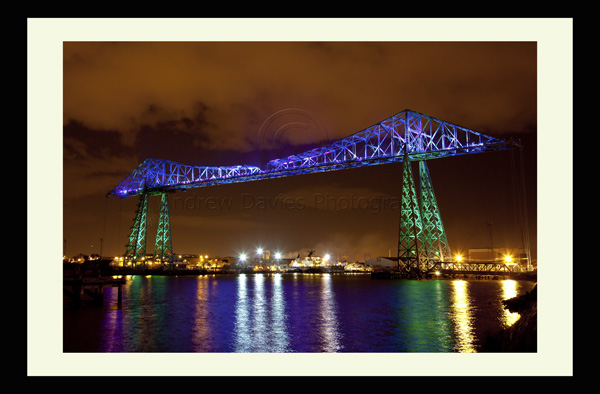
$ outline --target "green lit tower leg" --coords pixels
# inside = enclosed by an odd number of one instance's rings
[[[148,194],[145,192],[140,195],[140,202],[139,200],[136,216],[132,225],[128,243],[126,246],[126,251],[125,256],[132,260],[132,265],[135,267],[136,262],[139,261],[140,257],[145,257],[146,253],[146,236],[147,222],[148,200]]]
[[[162,193],[161,198],[160,214],[158,224],[155,246],[154,250],[155,258],[163,262],[167,262],[172,270],[173,266],[173,254],[170,225],[169,209],[167,193]]]
[[[403,163],[402,188],[402,195],[398,249],[398,261],[400,271],[408,277],[420,277],[423,273],[427,271],[428,263],[428,259],[425,246],[421,239],[422,235],[422,225],[420,211],[417,199],[411,167],[407,152],[405,152]]]
[[[434,264],[442,264],[451,260],[451,253],[433,188],[428,167],[425,160],[421,160],[419,164],[421,199],[421,210],[423,226],[423,240],[426,246],[430,264],[433,264],[430,268],[434,268]]]

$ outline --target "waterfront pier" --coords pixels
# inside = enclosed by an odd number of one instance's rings
[[[102,303],[104,298],[104,287],[118,287],[118,298],[117,303],[121,306],[122,298],[122,287],[125,283],[125,279],[121,276],[101,276],[100,271],[93,272],[83,270],[76,264],[72,264],[75,268],[71,270],[64,269],[63,274],[63,294],[67,296],[75,305],[79,305],[83,301],[90,301],[94,303]]]

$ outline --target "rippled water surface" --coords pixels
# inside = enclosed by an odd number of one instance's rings
[[[501,301],[531,291],[536,283],[526,281],[504,280],[372,280],[369,275],[329,274],[242,274],[234,275],[173,277],[165,276],[131,276],[123,288],[122,306],[117,306],[117,288],[106,288],[103,306],[85,305],[74,309],[65,301],[63,351],[68,352],[243,352],[247,353],[328,352],[476,352],[483,336],[513,323],[520,317],[503,309]]]

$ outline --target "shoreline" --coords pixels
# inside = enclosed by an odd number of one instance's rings
[[[537,282],[537,275],[534,273],[518,273],[478,275],[472,274],[467,275],[461,274],[451,275],[435,276],[431,275],[423,278],[409,278],[378,272],[312,270],[302,271],[240,271],[236,270],[222,271],[194,270],[152,270],[119,269],[115,270],[104,270],[93,273],[88,272],[81,275],[88,278],[94,277],[131,276],[167,276],[172,277],[183,276],[226,276],[249,275],[272,275],[276,274],[289,275],[299,274],[304,275],[324,274],[353,276],[358,275],[369,275],[372,280],[418,280],[422,281],[433,280],[505,280],[507,279]],[[65,274],[65,278],[70,277]]]
[[[280,270],[275,271],[267,270],[237,269],[232,268],[223,270],[191,269],[136,269],[124,267],[101,267],[74,265],[69,264],[63,266],[63,275],[64,279],[77,278],[93,278],[123,276],[192,276],[221,275],[260,274],[304,274],[369,275],[374,280],[396,280],[400,279],[411,280],[452,280],[456,279],[473,280],[501,280],[506,279],[521,280],[537,282],[537,271],[529,272],[509,272],[471,273],[467,272],[451,273],[444,273],[440,275],[427,274],[420,278],[408,278],[395,271],[361,271],[325,268],[311,268],[303,270],[298,269]]]
[[[521,316],[515,323],[509,327],[488,335],[483,340],[479,350],[480,353],[491,353],[496,352],[500,353],[523,352],[537,352],[537,284],[532,290],[523,295],[502,301],[504,308],[513,313],[517,313]]]

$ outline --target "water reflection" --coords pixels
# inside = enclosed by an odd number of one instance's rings
[[[456,337],[456,342],[455,347],[457,351],[469,353],[476,352],[474,345],[475,341],[472,310],[470,298],[468,292],[468,282],[461,280],[452,281],[453,290],[452,294],[451,319],[453,321]]]
[[[516,297],[517,295],[517,282],[514,280],[502,280],[502,286],[503,298],[504,300]],[[514,324],[520,317],[519,313],[514,313],[503,307],[503,312],[501,317],[501,321],[504,327],[508,327]]]
[[[138,302],[139,306],[131,316],[131,323],[128,330],[132,334],[132,346],[142,352],[156,351],[152,344],[158,343],[155,339],[155,332],[157,331],[159,323],[159,313],[161,309],[161,300],[164,299],[164,287],[159,285],[164,283],[164,277],[140,277],[141,281],[146,282],[141,289]]]
[[[435,333],[435,340],[431,342],[437,345],[436,349],[433,351],[441,351],[452,348],[452,328],[451,323],[447,317],[447,312],[449,308],[449,305],[447,297],[447,281],[434,281],[434,288],[433,299],[432,297],[435,313],[435,319],[434,324],[436,328]]]
[[[118,339],[123,335],[122,314],[121,308],[120,308],[115,305],[111,305],[111,307],[107,309],[103,323],[103,332],[102,343],[103,351],[108,352],[117,352],[122,351],[122,343]],[[112,296],[108,299],[110,300],[113,298],[111,292],[108,293]],[[105,298],[107,294],[105,290]]]
[[[237,297],[236,301],[234,335],[235,340],[234,351],[237,352],[251,352],[252,340],[250,333],[250,329],[249,318],[250,312],[248,304],[247,291],[247,284],[248,278],[246,274],[240,274],[238,277]]]
[[[235,337],[234,352],[289,352],[289,339],[286,321],[286,310],[281,276],[277,275],[270,277],[260,274],[255,274],[250,278],[245,275],[239,275],[237,298],[235,310]]]
[[[250,329],[252,336],[253,345],[258,349],[265,349],[268,341],[267,332],[268,329],[267,324],[267,310],[268,304],[265,298],[265,287],[264,289],[265,280],[264,275],[260,274],[258,275],[254,275],[253,280],[254,292],[253,297],[249,298],[253,301],[251,305],[252,311],[252,317]]]
[[[289,342],[287,326],[286,311],[286,307],[283,290],[282,277],[281,273],[273,276],[273,293],[271,301],[272,309],[272,315],[271,334],[273,337],[273,352],[284,352],[289,351]]]
[[[209,293],[208,291],[209,281],[207,277],[198,276],[194,315],[194,324],[192,330],[192,342],[194,351],[208,351],[207,346],[212,343],[209,314],[209,310],[207,306],[209,299]]]
[[[448,303],[445,299],[446,287],[445,281],[406,281],[399,284],[400,293],[398,297],[398,331],[395,335],[399,338],[399,347],[398,351],[419,352],[448,351],[452,350],[452,329],[447,317]]]
[[[339,337],[340,337],[337,316],[336,307],[334,297],[334,293],[332,289],[331,274],[324,274],[322,277],[321,302],[319,311],[320,317],[320,327],[319,327],[322,344],[322,351],[327,352],[335,352],[340,350],[341,348]]]
[[[65,309],[65,348],[70,351],[133,352],[278,352],[475,352],[484,334],[514,324],[520,316],[501,307],[501,301],[512,298],[532,289],[534,285],[520,281],[471,281],[465,280],[429,281],[374,281],[368,277],[292,274],[242,274],[225,277],[151,277],[136,276],[124,284],[122,307],[117,307],[116,289],[105,289],[105,304],[103,308]]]

